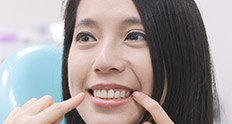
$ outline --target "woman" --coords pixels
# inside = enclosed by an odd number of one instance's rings
[[[111,0],[67,0],[65,16],[65,32],[62,79],[64,102],[60,103],[55,103],[50,96],[46,96],[38,100],[32,99],[20,108],[15,109],[9,116],[5,123],[23,122],[44,123],[59,123],[64,114],[68,124],[85,123],[90,124],[101,123],[118,123],[122,124],[147,123],[168,124],[176,123],[179,124],[212,124],[217,117],[218,103],[213,76],[207,39],[203,23],[199,12],[193,0],[119,0],[115,1]]]

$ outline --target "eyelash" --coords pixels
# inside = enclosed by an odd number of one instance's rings
[[[91,39],[93,39],[90,41],[97,41],[95,37],[89,32],[80,32],[76,37],[75,41],[76,40],[78,42],[88,42],[90,38]],[[146,40],[145,35],[144,33],[138,32],[133,32],[129,33],[126,37],[125,40],[130,40],[135,41],[139,40],[137,41],[142,41]],[[89,38],[87,39],[82,39],[84,38]]]
[[[76,37],[76,39],[75,40],[79,42],[88,42],[90,37],[92,39],[92,41],[96,41],[96,38],[89,32],[80,32]],[[84,40],[81,38],[87,38],[88,36],[88,39],[84,39]]]
[[[146,40],[145,36],[147,36],[143,33],[139,32],[132,32],[127,35],[125,40],[131,40],[135,41],[136,40],[142,41]],[[135,36],[136,34],[136,37],[131,37],[134,36]],[[136,38],[138,39],[133,39]],[[139,37],[140,35],[140,39]],[[131,38],[132,39],[130,39],[130,38]]]

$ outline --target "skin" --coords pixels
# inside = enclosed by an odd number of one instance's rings
[[[106,0],[82,0],[78,6],[77,13],[76,26],[74,32],[73,39],[69,55],[68,64],[69,85],[71,96],[74,96],[80,92],[85,92],[88,94],[86,90],[92,86],[101,83],[108,84],[112,83],[122,85],[128,87],[134,91],[140,91],[150,96],[151,96],[153,84],[153,73],[149,49],[144,36],[145,32],[139,15],[136,8],[131,0],[122,0],[118,1]],[[132,99],[127,105],[111,108],[104,108],[94,105],[89,97],[85,97],[84,101],[80,105],[77,109],[84,121],[89,124],[101,123],[102,124],[112,124],[116,122],[122,124],[132,124],[137,123],[144,113],[144,109]],[[132,35],[136,39],[127,38]],[[84,35],[79,35],[84,33]]]
[[[64,114],[70,111],[78,106],[83,100],[85,96],[85,94],[83,93],[78,94],[78,95],[60,103],[55,103],[52,97],[50,96],[45,96],[37,100],[38,99],[33,98],[27,102],[21,107],[18,107],[13,110],[9,115],[4,123],[5,124],[13,124],[17,123],[22,124],[32,124],[30,123],[37,124],[58,124],[62,121]]]
[[[79,5],[77,12],[77,17],[75,30],[69,56],[68,63],[69,87],[72,98],[69,99],[60,103],[55,103],[51,96],[45,96],[39,99],[31,99],[21,107],[14,109],[6,119],[5,124],[11,124],[16,122],[40,124],[42,123],[47,124],[60,123],[64,115],[71,110],[76,108],[84,120],[87,124],[104,123],[108,124],[117,122],[122,124],[135,123],[143,116],[145,108],[150,113],[157,124],[171,124],[173,123],[161,106],[154,100],[150,98],[153,88],[153,73],[149,50],[143,34],[145,34],[143,26],[141,23],[139,15],[134,5],[131,0],[119,0],[115,1],[109,0],[82,0]],[[113,108],[103,108],[93,104],[86,89],[101,82],[108,83],[112,83],[122,85],[128,87],[134,91],[129,102],[125,105]],[[83,22],[88,19],[87,23],[80,23]],[[132,38],[127,36],[133,34]],[[85,34],[80,36],[81,32]],[[147,124],[151,122],[143,122]],[[90,18],[93,21],[89,21]]]
[[[153,74],[149,50],[143,34],[145,34],[144,29],[141,23],[139,15],[131,0],[114,1],[110,0],[82,0],[79,5],[77,12],[76,28],[75,26],[73,39],[69,55],[68,64],[69,84],[71,96],[73,96],[80,92],[88,92],[85,90],[94,85],[103,83],[106,84],[117,84],[122,85],[134,90],[141,91],[147,94],[151,95],[152,92],[153,82],[152,78]],[[116,122],[122,124],[134,124],[141,118],[144,113],[144,109],[133,100],[132,100],[126,105],[107,109],[94,105],[89,97],[85,97],[84,101],[80,105],[77,109],[80,114],[86,123],[91,124],[99,123],[104,124],[112,124]],[[138,33],[133,35],[138,38],[135,40],[131,40],[131,38],[127,38],[132,32]],[[123,22],[126,20],[132,19],[130,18],[139,20],[139,21],[135,23]],[[89,32],[90,35],[78,36],[84,32]],[[93,20],[83,24],[83,20]]]

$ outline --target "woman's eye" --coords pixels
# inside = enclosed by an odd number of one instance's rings
[[[126,40],[133,40],[144,41],[145,39],[145,34],[144,33],[136,32],[132,32],[128,34],[126,38]]]
[[[96,39],[91,33],[87,32],[83,32],[79,33],[76,37],[76,41],[79,42],[87,42],[96,41]]]

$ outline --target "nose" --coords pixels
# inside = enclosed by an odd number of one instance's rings
[[[102,49],[98,51],[100,51],[98,55],[96,56],[93,66],[94,71],[97,73],[105,74],[110,73],[115,73],[124,71],[126,67],[125,65],[125,61],[123,59],[115,49],[111,47],[112,48],[108,47],[103,47],[105,48],[100,48]]]

